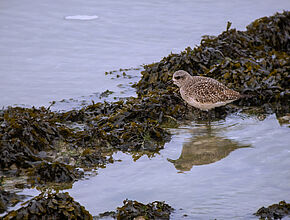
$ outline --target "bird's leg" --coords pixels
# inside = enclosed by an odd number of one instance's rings
[[[182,116],[184,119],[186,117],[188,109],[189,109],[189,105],[185,102],[185,110]]]
[[[211,122],[211,110],[208,110],[208,123],[210,126]]]

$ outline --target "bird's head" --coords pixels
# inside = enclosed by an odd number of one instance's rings
[[[186,82],[190,80],[191,76],[189,73],[183,70],[180,70],[176,71],[173,75],[173,83],[179,87],[180,87],[186,83]]]

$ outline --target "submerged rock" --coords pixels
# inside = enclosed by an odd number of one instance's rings
[[[256,213],[253,214],[260,217],[260,219],[267,220],[281,219],[286,216],[290,216],[290,204],[285,202],[286,201],[281,201],[277,204],[274,204],[266,208],[264,207],[260,208]]]

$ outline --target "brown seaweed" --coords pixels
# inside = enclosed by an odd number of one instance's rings
[[[163,59],[159,62],[144,66],[145,70],[141,72],[143,78],[135,85],[139,97],[163,92],[172,96],[174,92],[174,87],[170,81],[174,72],[178,70],[184,70],[193,75],[200,75],[214,78],[225,84],[229,87],[245,94],[250,94],[254,97],[250,99],[243,99],[237,102],[240,106],[249,105],[253,105],[269,107],[275,112],[282,113],[289,112],[289,91],[290,79],[289,73],[290,67],[290,12],[286,11],[282,13],[276,13],[274,16],[258,19],[249,25],[246,31],[238,31],[234,29],[230,29],[215,37],[205,36],[202,40],[200,46],[193,49],[189,47],[179,54],[171,54]],[[183,104],[181,100],[180,105]]]
[[[88,220],[92,219],[91,214],[82,206],[71,197],[70,197],[68,193],[42,193],[39,195],[25,203],[26,205],[17,210],[12,211],[3,217],[3,220],[20,220],[27,219],[31,220],[36,219],[88,219]]]
[[[166,220],[170,219],[170,215],[174,210],[172,207],[164,202],[156,201],[145,205],[137,201],[127,200],[123,201],[124,205],[122,207],[118,207],[116,211],[106,212],[99,215],[100,218],[107,216],[113,217],[115,219],[125,219],[129,220],[138,219]]]
[[[286,216],[289,216],[290,214],[290,204],[285,202],[286,201],[281,201],[277,204],[273,204],[266,208],[264,207],[260,208],[254,215],[259,216],[261,220],[268,220],[281,219]]]

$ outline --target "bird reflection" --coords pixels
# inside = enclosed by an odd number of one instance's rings
[[[233,151],[239,148],[249,147],[249,145],[240,145],[236,142],[222,137],[212,135],[210,132],[206,134],[197,136],[193,136],[188,142],[184,142],[182,151],[180,156],[177,160],[168,159],[168,161],[172,162],[177,170],[182,171],[190,171],[193,166],[209,164],[219,161],[227,156]]]

